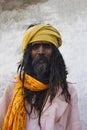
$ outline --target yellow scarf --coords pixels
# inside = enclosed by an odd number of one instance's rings
[[[2,128],[2,130],[26,130],[26,112],[24,106],[23,94],[23,90],[21,86],[22,86],[22,82],[20,80],[18,76],[17,78],[17,82],[15,86],[13,99],[12,99],[10,104],[8,108],[7,114],[6,114]],[[48,86],[38,81],[32,77],[26,74],[25,77],[25,79],[24,86],[28,89],[32,91],[40,91],[48,88]]]

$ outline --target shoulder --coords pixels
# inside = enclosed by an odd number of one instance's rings
[[[74,105],[78,103],[78,96],[77,91],[74,85],[75,84],[69,83],[68,84],[68,90],[71,96],[71,104],[75,104]]]
[[[68,87],[68,91],[71,97],[71,101],[70,101],[72,105],[73,102],[77,102],[78,100],[77,90],[76,89],[74,84],[69,82],[67,82]],[[57,94],[57,97],[61,100],[65,102],[66,102],[65,99],[65,98],[64,94],[60,94],[62,93],[62,89],[60,88]]]
[[[8,86],[7,87],[5,91],[4,96],[8,98],[8,100],[11,100],[12,96],[13,98],[15,84],[16,84],[16,81],[14,79],[10,81]]]
[[[77,93],[77,92],[75,87],[73,83],[69,83],[68,81],[67,85],[68,83],[68,90],[72,97],[78,94]]]
[[[68,91],[70,94],[72,99],[76,94],[77,96],[77,92],[75,87],[73,83],[67,82],[68,87]],[[60,98],[61,97],[65,99],[64,97],[65,96],[61,94],[62,92],[62,88],[60,87],[57,93],[57,96]]]

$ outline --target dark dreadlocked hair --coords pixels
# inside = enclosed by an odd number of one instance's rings
[[[41,127],[40,119],[42,111],[47,100],[46,97],[48,91],[47,89],[42,91],[38,91],[38,92],[31,91],[24,87],[25,75],[26,73],[32,76],[33,76],[32,62],[31,53],[32,48],[31,44],[29,45],[28,45],[24,53],[22,61],[19,65],[18,67],[18,71],[20,76],[20,78],[23,84],[22,86],[23,90],[24,103],[26,100],[29,103],[30,107],[30,111],[27,110],[26,105],[24,105],[25,109],[29,116],[29,118],[31,114],[34,107],[38,112],[39,117],[38,122],[39,126]],[[49,92],[50,98],[50,102],[51,104],[58,91],[59,87],[63,88],[62,89],[62,93],[60,94],[64,95],[65,99],[66,102],[70,103],[71,96],[68,90],[67,80],[66,82],[68,72],[67,72],[65,63],[63,58],[59,50],[53,45],[52,44],[52,49],[51,64],[50,68],[49,83]],[[35,99],[35,101],[33,104],[32,100]],[[29,27],[35,26],[33,25]]]

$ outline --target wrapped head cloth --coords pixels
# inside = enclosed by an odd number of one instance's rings
[[[22,51],[24,52],[28,45],[34,42],[43,41],[49,42],[56,46],[58,48],[60,45],[61,47],[62,41],[61,36],[59,32],[58,33],[58,29],[57,31],[53,26],[45,24],[38,24],[40,25],[36,25],[32,27],[31,27],[27,30],[26,31],[24,34],[22,44]]]

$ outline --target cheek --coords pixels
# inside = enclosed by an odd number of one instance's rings
[[[34,58],[37,56],[37,52],[32,50],[31,53],[31,57]]]
[[[52,55],[52,50],[50,49],[46,51],[46,55],[49,57],[53,56]]]

